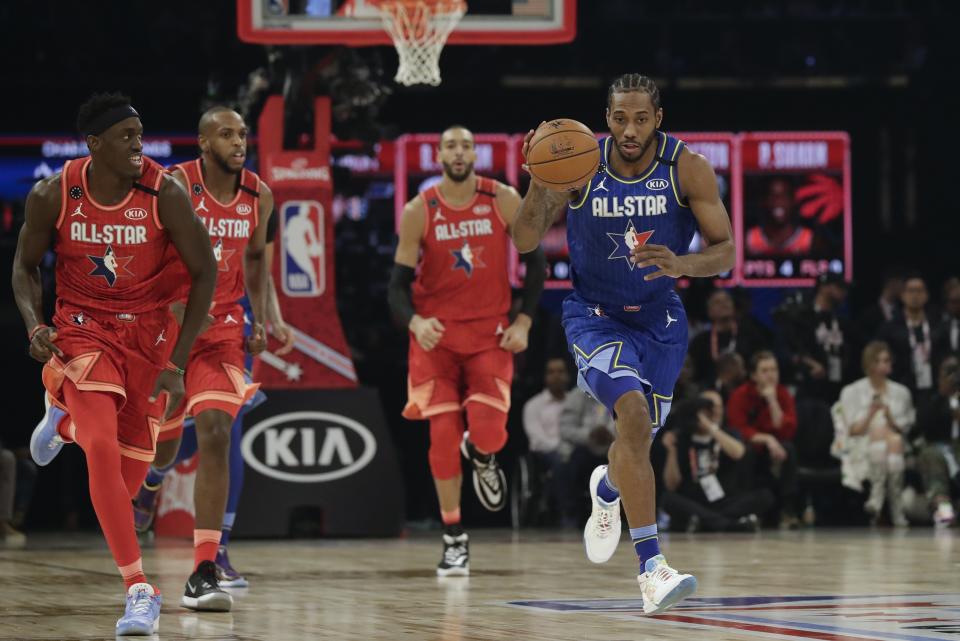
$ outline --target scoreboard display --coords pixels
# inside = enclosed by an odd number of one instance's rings
[[[740,278],[744,285],[812,285],[816,277],[825,272],[841,273],[849,280],[852,275],[852,248],[849,139],[845,133],[823,132],[819,133],[750,133],[742,135],[740,141],[743,192],[742,225],[737,246]]]

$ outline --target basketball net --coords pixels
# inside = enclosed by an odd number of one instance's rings
[[[377,3],[385,29],[391,37],[398,53],[399,65],[394,80],[406,86],[418,84],[439,85],[441,81],[439,58],[447,39],[465,13],[467,8],[465,0],[382,0]]]

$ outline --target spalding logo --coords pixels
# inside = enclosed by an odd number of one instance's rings
[[[558,137],[558,138],[550,142],[549,148],[551,155],[556,156],[571,154],[575,148],[572,142],[567,137]]]
[[[661,190],[667,189],[669,186],[669,182],[664,179],[651,179],[646,182],[647,189],[656,191]]]
[[[310,411],[301,411],[276,415],[258,423],[244,434],[241,444],[242,457],[252,468],[265,475],[278,480],[299,483],[310,483],[330,481],[354,474],[370,463],[376,454],[377,447],[376,440],[368,428],[356,421],[338,414]]]
[[[252,209],[251,205],[244,203],[240,203],[236,208],[237,214],[242,215],[247,215],[251,213]]]
[[[148,214],[146,210],[142,208],[133,208],[127,209],[124,213],[124,215],[127,219],[136,221],[141,220],[147,218]]]

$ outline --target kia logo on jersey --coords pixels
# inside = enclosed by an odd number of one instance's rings
[[[285,294],[292,297],[317,297],[325,292],[325,262],[324,208],[318,201],[310,200],[284,202],[280,209],[281,221],[282,253],[281,257],[282,287]]]
[[[485,215],[491,213],[492,209],[491,205],[484,204],[480,204],[473,207],[472,212],[477,215]]]
[[[669,186],[669,182],[664,179],[651,179],[646,182],[647,189],[657,191],[667,189]]]
[[[249,215],[252,211],[252,206],[246,203],[239,203],[236,208],[236,213],[242,216]]]
[[[124,215],[127,219],[135,221],[140,220],[147,219],[148,213],[145,209],[141,208],[130,208],[125,211]]]
[[[278,480],[296,483],[313,483],[331,481],[355,474],[372,462],[377,450],[376,439],[370,429],[356,420],[334,413],[310,411],[296,411],[273,416],[256,424],[244,434],[241,444],[242,457],[254,469],[267,476]]]

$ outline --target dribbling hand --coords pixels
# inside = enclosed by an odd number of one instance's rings
[[[178,408],[184,396],[185,392],[183,376],[169,369],[164,369],[157,377],[153,392],[149,398],[150,403],[154,402],[162,395],[166,395],[166,400],[161,421],[165,423],[170,418],[169,413]]]
[[[425,319],[415,315],[410,321],[409,328],[419,345],[426,351],[432,350],[439,342],[443,335],[445,328],[439,320],[433,317]]]
[[[529,173],[529,167],[526,163],[526,159],[529,151],[530,143],[535,134],[536,129],[532,129],[525,135],[521,151],[523,161],[522,168]],[[542,121],[537,128],[545,124],[546,121]]]
[[[41,363],[46,363],[55,355],[63,359],[64,353],[54,344],[58,337],[56,330],[52,327],[44,327],[36,331],[30,343],[29,350],[30,356]]]

